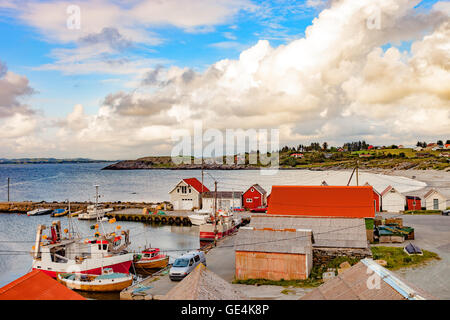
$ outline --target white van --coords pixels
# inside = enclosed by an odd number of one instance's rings
[[[194,252],[190,252],[183,255],[177,258],[172,265],[169,274],[169,278],[172,280],[182,280],[186,276],[193,270],[201,263],[206,266],[206,259],[203,251],[196,251]]]

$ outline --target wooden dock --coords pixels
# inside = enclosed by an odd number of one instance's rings
[[[161,210],[156,212],[152,212],[144,213],[144,209],[129,208],[129,209],[120,210],[106,213],[105,215],[109,218],[114,218],[118,221],[132,221],[150,223],[154,223],[166,225],[181,225],[188,226],[192,225],[188,216],[194,213],[192,211],[182,210],[176,210],[172,211],[168,210]],[[248,212],[233,213],[235,215],[242,218],[243,224],[247,224],[250,220],[250,213]]]

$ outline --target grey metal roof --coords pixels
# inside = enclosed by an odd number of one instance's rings
[[[250,187],[250,188],[252,187],[256,189],[256,190],[263,195],[267,193],[265,189],[263,188],[258,184],[255,184]]]
[[[327,218],[315,217],[293,216],[267,215],[252,215],[249,227],[254,227],[258,229],[266,228],[283,229],[287,228],[300,229],[312,229],[314,240],[313,247],[357,248],[368,248],[365,222],[363,218]]]
[[[217,199],[238,199],[242,197],[243,193],[244,192],[232,191],[217,191]],[[202,193],[202,197],[205,198],[214,198],[215,196],[215,192],[211,191],[210,192],[206,192]]]
[[[235,250],[238,251],[265,252],[287,253],[300,254],[312,254],[312,234],[311,230],[286,231],[258,230],[260,229],[246,228],[244,227],[239,229],[235,243]]]
[[[428,293],[411,285],[401,278],[393,273],[377,264],[372,259],[364,259],[334,278],[329,280],[317,288],[303,296],[300,300],[381,300],[430,299],[436,299]],[[367,283],[374,283],[374,278],[375,274],[379,280],[377,287],[370,287]]]

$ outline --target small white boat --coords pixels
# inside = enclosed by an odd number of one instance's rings
[[[114,273],[110,267],[103,270],[101,275],[80,274],[80,273],[71,274],[71,273],[58,274],[57,280],[72,290],[77,290],[93,292],[112,292],[121,291],[131,285],[133,281],[133,278],[131,274],[121,273]]]
[[[207,215],[202,215],[192,214],[194,215],[189,215],[188,217],[193,225],[197,225],[198,226],[206,223],[207,220],[209,216]]]
[[[41,215],[50,214],[52,211],[52,209],[38,208],[27,212],[28,217],[29,216],[36,215]]]
[[[208,218],[210,217],[211,213],[209,210],[196,210],[195,209],[194,214],[188,216],[192,224],[192,225],[196,225],[198,226],[206,223]]]

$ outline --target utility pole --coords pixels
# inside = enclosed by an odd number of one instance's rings
[[[357,160],[356,167],[356,181],[358,187],[359,185],[359,173],[358,168],[359,164],[359,160]]]
[[[215,184],[214,205],[214,246],[216,246],[217,236],[218,231],[217,228],[217,218],[218,220],[217,213],[217,181],[215,181],[214,184]]]
[[[203,194],[204,188],[203,190],[204,186],[203,188],[204,178],[204,166],[203,155],[202,153],[202,158],[201,173],[201,181],[202,185],[201,190]]]
[[[10,179],[8,176],[7,181],[7,201],[10,202]]]

